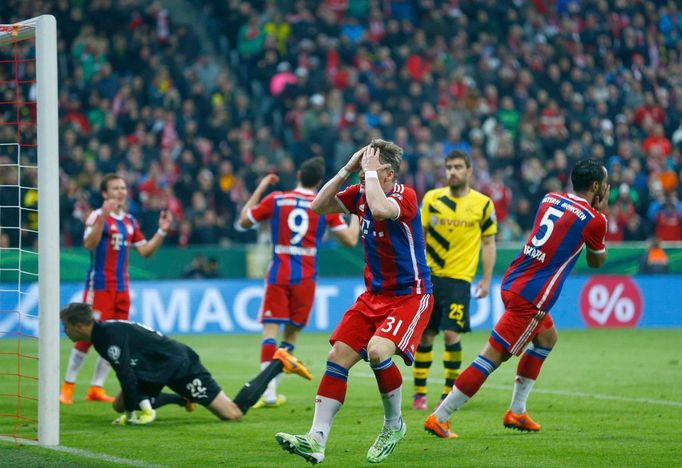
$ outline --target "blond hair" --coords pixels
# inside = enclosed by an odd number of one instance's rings
[[[393,171],[397,175],[399,171],[403,153],[403,149],[399,146],[392,142],[380,139],[373,139],[370,144],[370,148],[378,148],[380,152],[379,158],[381,163],[386,164],[390,164]]]

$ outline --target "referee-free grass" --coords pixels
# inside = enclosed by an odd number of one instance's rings
[[[536,435],[504,429],[501,418],[510,400],[517,358],[513,358],[493,374],[478,394],[460,411],[454,414],[453,427],[460,437],[453,440],[440,440],[422,431],[422,422],[428,413],[411,410],[411,369],[403,367],[403,410],[409,433],[384,466],[526,467],[531,466],[581,467],[588,466],[682,466],[682,330],[616,330],[560,331],[559,343],[547,360],[529,401],[529,412],[544,427]],[[178,407],[160,408],[157,421],[147,427],[115,427],[110,424],[116,416],[108,404],[83,401],[96,359],[92,349],[78,379],[74,405],[61,407],[61,445],[150,464],[173,466],[304,466],[304,460],[282,451],[273,438],[276,431],[302,433],[308,430],[314,410],[314,396],[329,348],[326,334],[302,334],[295,354],[305,361],[314,375],[312,383],[295,376],[285,376],[279,390],[287,396],[289,403],[278,409],[251,410],[241,422],[221,422],[201,406],[191,415]],[[335,420],[327,448],[325,466],[334,467],[366,466],[365,455],[382,426],[382,407],[375,381],[367,364],[361,362],[350,372],[347,401]],[[207,336],[182,336],[178,339],[194,348],[227,394],[233,397],[241,386],[259,371],[260,336],[256,335],[215,335]],[[2,459],[17,465],[48,466],[61,458],[62,465],[109,466],[105,461],[1,443]],[[429,384],[429,407],[434,406],[442,385],[441,343],[437,339]],[[480,350],[489,333],[477,332],[464,336],[464,361],[467,365]],[[16,414],[17,398],[0,396],[0,414]],[[0,394],[17,394],[17,380],[1,378]],[[16,372],[16,358],[0,360],[0,372]],[[0,420],[0,433],[11,433],[16,421],[4,416]],[[61,352],[62,376],[72,344],[64,339]],[[0,340],[0,353],[18,349],[15,340]],[[113,395],[119,387],[112,371],[105,388]],[[22,363],[23,371],[30,374],[31,360]],[[23,431],[33,431],[32,424],[24,424]],[[30,392],[30,383],[21,387]],[[22,414],[32,408],[24,405]]]

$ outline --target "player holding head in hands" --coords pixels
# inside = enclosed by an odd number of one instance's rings
[[[154,421],[156,417],[155,408],[170,403],[177,403],[177,399],[184,398],[188,406],[195,402],[204,406],[222,420],[240,419],[263,393],[269,381],[282,372],[295,373],[310,380],[311,376],[305,367],[284,349],[278,350],[269,366],[243,387],[233,401],[227,397],[201,362],[199,357],[190,347],[166,337],[159,332],[139,324],[121,320],[95,321],[91,305],[84,303],[71,303],[59,313],[66,334],[73,341],[87,341],[93,344],[98,354],[109,362],[114,369],[121,386],[121,392],[112,404],[116,411],[125,414],[115,420],[113,424],[146,424]],[[165,385],[179,395],[160,393]]]
[[[609,191],[607,171],[603,165],[593,160],[584,160],[577,163],[571,174],[574,193],[548,192],[540,203],[530,237],[506,272],[502,284],[502,298],[506,310],[491,332],[491,336],[478,357],[466,368],[455,382],[452,392],[425,422],[425,430],[444,438],[457,437],[450,429],[449,420],[452,413],[462,407],[479,389],[490,374],[502,363],[514,355],[523,355],[518,364],[511,405],[503,418],[503,425],[525,431],[539,431],[541,426],[531,419],[526,410],[526,401],[543,363],[556,343],[558,335],[549,312],[559,296],[562,286],[586,244],[587,248],[586,256],[589,267],[598,268],[605,262],[607,255],[604,239],[607,229],[607,221],[603,212],[607,208]],[[529,342],[529,347],[523,352]]]
[[[433,359],[433,344],[436,336],[442,329],[445,348],[443,359],[445,378],[441,399],[446,397],[459,374],[462,360],[461,334],[471,331],[469,311],[472,282],[477,269],[480,254],[482,258],[482,277],[475,290],[475,298],[483,298],[488,295],[496,256],[495,239],[497,228],[494,206],[490,198],[469,186],[473,171],[470,155],[458,150],[453,150],[445,157],[445,168],[448,185],[428,191],[424,197],[421,210],[421,218],[425,237],[427,260],[432,272],[432,279],[434,290],[434,309],[429,323],[423,335],[415,356],[415,364],[413,369],[414,387],[413,409],[422,410],[427,409],[427,379]]]
[[[402,157],[402,149],[394,143],[377,139],[355,153],[345,167],[322,188],[313,202],[313,210],[320,214],[345,212],[359,216],[366,262],[364,276],[367,289],[347,311],[330,338],[332,349],[328,355],[327,367],[318,388],[312,425],[308,433],[301,435],[278,433],[275,438],[284,449],[301,456],[312,463],[324,461],[326,443],[333,420],[344,402],[349,369],[362,359],[368,360],[376,378],[384,409],[384,423],[379,435],[367,452],[367,461],[377,463],[386,459],[406,433],[406,427],[401,415],[401,394],[402,376],[391,356],[399,354],[408,365],[412,364],[416,346],[429,318],[432,306],[430,271],[425,260],[423,236],[414,189],[395,182]],[[349,187],[339,193],[349,174],[359,170],[360,183]]]
[[[139,254],[146,258],[154,254],[161,245],[174,219],[169,210],[162,210],[159,217],[157,233],[147,242],[135,218],[124,210],[128,195],[126,183],[121,176],[113,173],[104,176],[100,185],[101,194],[104,200],[101,208],[93,211],[87,218],[83,246],[91,251],[91,265],[87,275],[83,301],[91,304],[99,320],[117,319],[127,320],[129,316],[130,302],[128,268],[128,258],[130,247],[135,247]],[[60,395],[60,403],[72,405],[75,382],[91,344],[87,341],[78,341],[72,349]],[[114,398],[105,393],[103,386],[110,369],[108,361],[98,358],[86,400],[111,402]]]
[[[312,308],[316,289],[318,249],[327,226],[342,244],[351,247],[357,246],[359,226],[354,216],[348,226],[340,214],[319,215],[312,210],[311,205],[324,176],[325,163],[322,157],[314,157],[303,162],[297,174],[298,184],[294,190],[272,193],[259,202],[266,190],[279,181],[278,175],[271,174],[264,177],[243,208],[239,222],[241,228],[246,229],[269,219],[273,246],[273,256],[266,275],[266,288],[259,318],[263,326],[261,352],[261,369],[267,368],[278,348],[277,339],[282,324],[284,328],[279,346],[293,353],[298,333],[307,324]],[[275,390],[279,379],[273,379],[264,394],[254,407],[278,407],[285,403],[286,398]]]

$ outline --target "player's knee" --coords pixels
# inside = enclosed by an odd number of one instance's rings
[[[452,345],[458,343],[460,340],[460,335],[458,332],[451,330],[444,330],[443,335],[444,333],[444,340],[446,345]]]
[[[381,362],[389,358],[394,354],[395,350],[395,345],[388,340],[382,339],[373,339],[368,343],[367,350],[368,357],[370,362],[375,363]]]
[[[436,332],[432,330],[425,330],[420,341],[420,345],[423,346],[432,346],[436,335]]]

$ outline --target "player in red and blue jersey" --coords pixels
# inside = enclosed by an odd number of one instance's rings
[[[378,463],[388,457],[407,431],[401,415],[402,376],[391,356],[399,354],[408,365],[412,365],[415,349],[428,322],[433,304],[430,270],[426,263],[424,239],[415,190],[395,182],[402,158],[402,149],[394,143],[375,139],[370,144],[356,152],[343,169],[319,191],[312,208],[322,214],[346,212],[359,217],[366,262],[364,276],[367,289],[348,310],[330,338],[332,349],[328,356],[327,368],[318,388],[312,427],[306,435],[278,433],[275,438],[283,448],[314,463],[324,460],[325,446],[334,417],[344,403],[349,369],[362,359],[368,360],[376,378],[384,407],[384,427],[367,454],[367,461]],[[360,184],[351,186],[339,193],[349,173],[360,170]]]
[[[247,229],[259,223],[269,220],[273,247],[273,256],[266,275],[266,289],[260,313],[260,320],[263,325],[261,353],[261,369],[266,368],[270,364],[277,349],[277,340],[282,324],[284,328],[279,346],[293,353],[298,333],[307,324],[312,308],[316,289],[318,248],[327,228],[346,246],[353,247],[358,243],[358,219],[352,219],[349,227],[340,214],[319,215],[312,210],[311,205],[324,176],[324,158],[316,157],[303,162],[297,174],[298,186],[292,191],[274,192],[259,202],[266,190],[280,180],[276,175],[270,174],[263,178],[242,210],[239,222],[241,228]],[[285,396],[277,394],[276,389],[279,379],[272,379],[262,398],[255,404],[256,408],[281,406],[285,401]]]
[[[172,216],[168,210],[162,211],[159,218],[159,227],[155,235],[148,241],[144,237],[135,218],[124,210],[127,197],[127,187],[125,181],[116,174],[106,174],[99,185],[104,201],[101,208],[93,211],[86,220],[86,228],[84,234],[84,246],[91,251],[91,265],[87,275],[83,301],[91,305],[98,320],[120,319],[125,320],[129,319],[130,298],[129,293],[128,260],[129,251],[132,246],[145,258],[150,256],[160,247],[173,220]],[[72,350],[60,396],[61,404],[72,404],[75,382],[90,346],[90,342],[78,341]],[[108,362],[102,358],[98,359],[86,400],[111,402],[115,398],[106,394],[102,387],[110,369]]]
[[[524,431],[538,431],[541,427],[526,412],[526,401],[544,362],[557,341],[558,336],[549,312],[559,295],[564,282],[585,246],[587,263],[592,268],[601,268],[607,256],[604,240],[607,230],[607,221],[604,212],[607,208],[609,188],[607,171],[603,165],[593,160],[584,160],[577,163],[571,174],[574,193],[548,193],[541,201],[530,236],[505,274],[502,285],[502,298],[506,310],[493,329],[488,342],[475,360],[456,380],[451,393],[425,422],[425,430],[444,438],[457,437],[450,429],[449,420],[452,413],[462,407],[478,390],[493,371],[513,355],[520,355],[528,343],[531,343],[519,361],[511,404],[503,418],[503,426]]]

